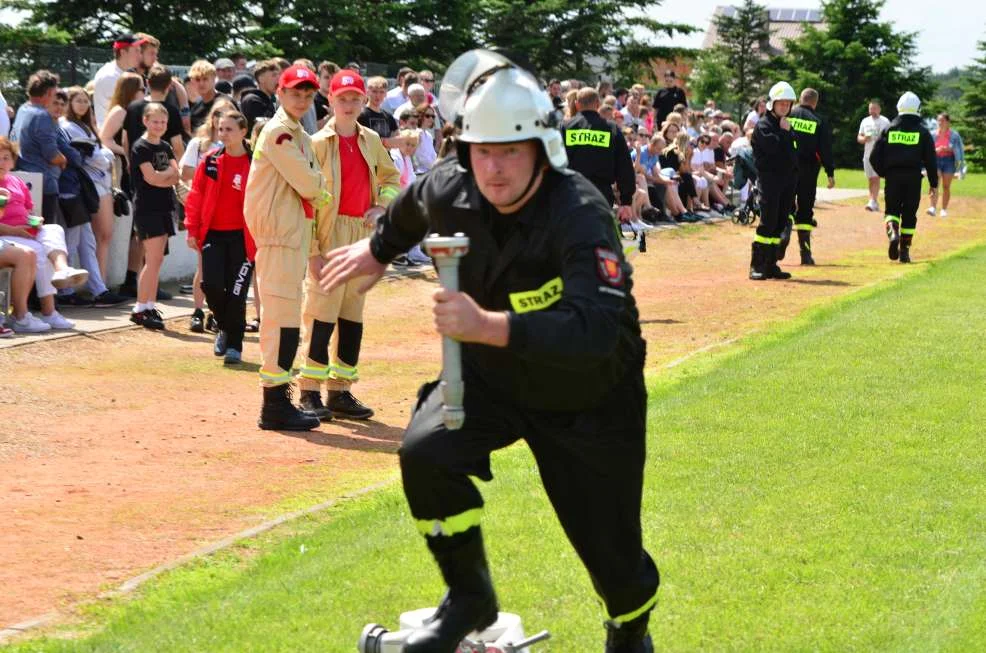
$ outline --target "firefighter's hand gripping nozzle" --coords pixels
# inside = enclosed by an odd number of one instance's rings
[[[466,419],[463,406],[464,388],[462,373],[460,342],[450,337],[443,336],[443,366],[441,386],[443,401],[443,421],[448,430],[459,430]],[[423,241],[424,251],[434,259],[442,288],[454,291],[459,291],[459,277],[458,272],[459,260],[469,252],[469,238],[462,233],[457,233],[451,237],[443,237],[433,234]]]

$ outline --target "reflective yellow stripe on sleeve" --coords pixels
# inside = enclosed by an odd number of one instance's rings
[[[386,200],[390,201],[397,197],[399,191],[396,187],[390,186],[385,186],[380,189],[379,194],[380,198]]]
[[[899,224],[901,220],[899,217],[891,215],[887,215],[885,218],[885,223],[895,222]]]
[[[442,520],[435,519],[431,520],[416,520],[416,527],[421,534],[427,536],[450,536],[464,532],[473,527],[481,525],[482,508],[474,508]]]
[[[775,238],[771,237],[765,237],[755,233],[754,238],[754,242],[770,245],[773,244],[780,244],[781,240],[779,237]]]
[[[903,235],[914,235],[916,232],[916,228],[901,228],[900,233]]]

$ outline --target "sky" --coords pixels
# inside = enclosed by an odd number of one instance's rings
[[[936,72],[944,72],[956,66],[961,67],[968,65],[978,56],[977,42],[986,39],[986,3],[982,0],[886,0],[881,16],[882,20],[892,22],[897,30],[918,33],[915,61],[918,65],[929,66]],[[664,21],[690,24],[701,28],[696,34],[674,38],[670,44],[686,47],[700,47],[707,26],[716,6],[730,4],[727,0],[663,0],[654,17]],[[821,4],[818,0],[759,0],[761,4],[774,8],[819,8]],[[0,22],[11,22],[13,14],[7,10],[0,10]]]
[[[977,41],[986,40],[986,3],[981,0],[886,0],[881,15],[881,21],[893,22],[896,31],[917,32],[915,63],[921,66],[930,66],[934,72],[945,72],[954,67],[965,67],[980,55],[977,50]],[[705,31],[716,6],[734,4],[724,0],[663,0],[654,17],[664,21],[690,24],[702,28],[696,34],[673,38],[671,45],[696,48],[701,46]],[[820,8],[821,2],[814,0],[758,0],[759,4],[774,8]]]

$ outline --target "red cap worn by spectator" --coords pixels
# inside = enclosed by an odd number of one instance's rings
[[[126,48],[140,45],[147,42],[145,39],[135,37],[133,34],[125,33],[115,37],[113,44],[114,50],[120,50]]]
[[[366,95],[366,88],[364,80],[357,72],[348,69],[344,69],[337,72],[332,78],[330,85],[330,94],[334,96],[345,92],[352,91],[356,92],[364,96]]]
[[[311,70],[304,66],[300,65],[292,65],[284,70],[281,74],[279,79],[278,88],[285,89],[295,88],[303,85],[307,85],[316,90],[319,86],[317,76]]]

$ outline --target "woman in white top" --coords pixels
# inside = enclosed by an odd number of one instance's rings
[[[429,170],[437,160],[436,141],[436,108],[425,103],[414,107],[418,118],[419,132],[419,139],[418,146],[414,153],[414,160],[416,164],[415,173],[423,173]]]
[[[715,170],[715,155],[711,145],[711,135],[702,133],[697,140],[697,147],[693,149],[691,161],[692,174],[696,181],[696,186],[703,204],[712,206],[717,211],[721,213],[727,203],[726,199],[718,185]]]
[[[766,111],[766,98],[762,97],[759,97],[751,103],[751,110],[747,115],[743,127],[743,132],[753,129]]]
[[[105,279],[110,245],[113,236],[114,222],[112,183],[114,153],[102,144],[96,131],[91,101],[83,88],[77,86],[67,89],[68,103],[64,116],[59,119],[59,124],[70,140],[86,140],[93,143],[94,153],[92,157],[86,158],[84,168],[96,188],[99,198],[99,211],[92,215],[91,227],[96,243],[96,257],[101,278]]]
[[[218,137],[218,128],[219,122],[224,112],[235,110],[235,106],[227,100],[221,98],[216,100],[203,123],[198,129],[194,138],[190,140],[179,163],[179,168],[182,181],[190,185],[194,177],[195,172],[200,162],[208,152],[222,145]]]

